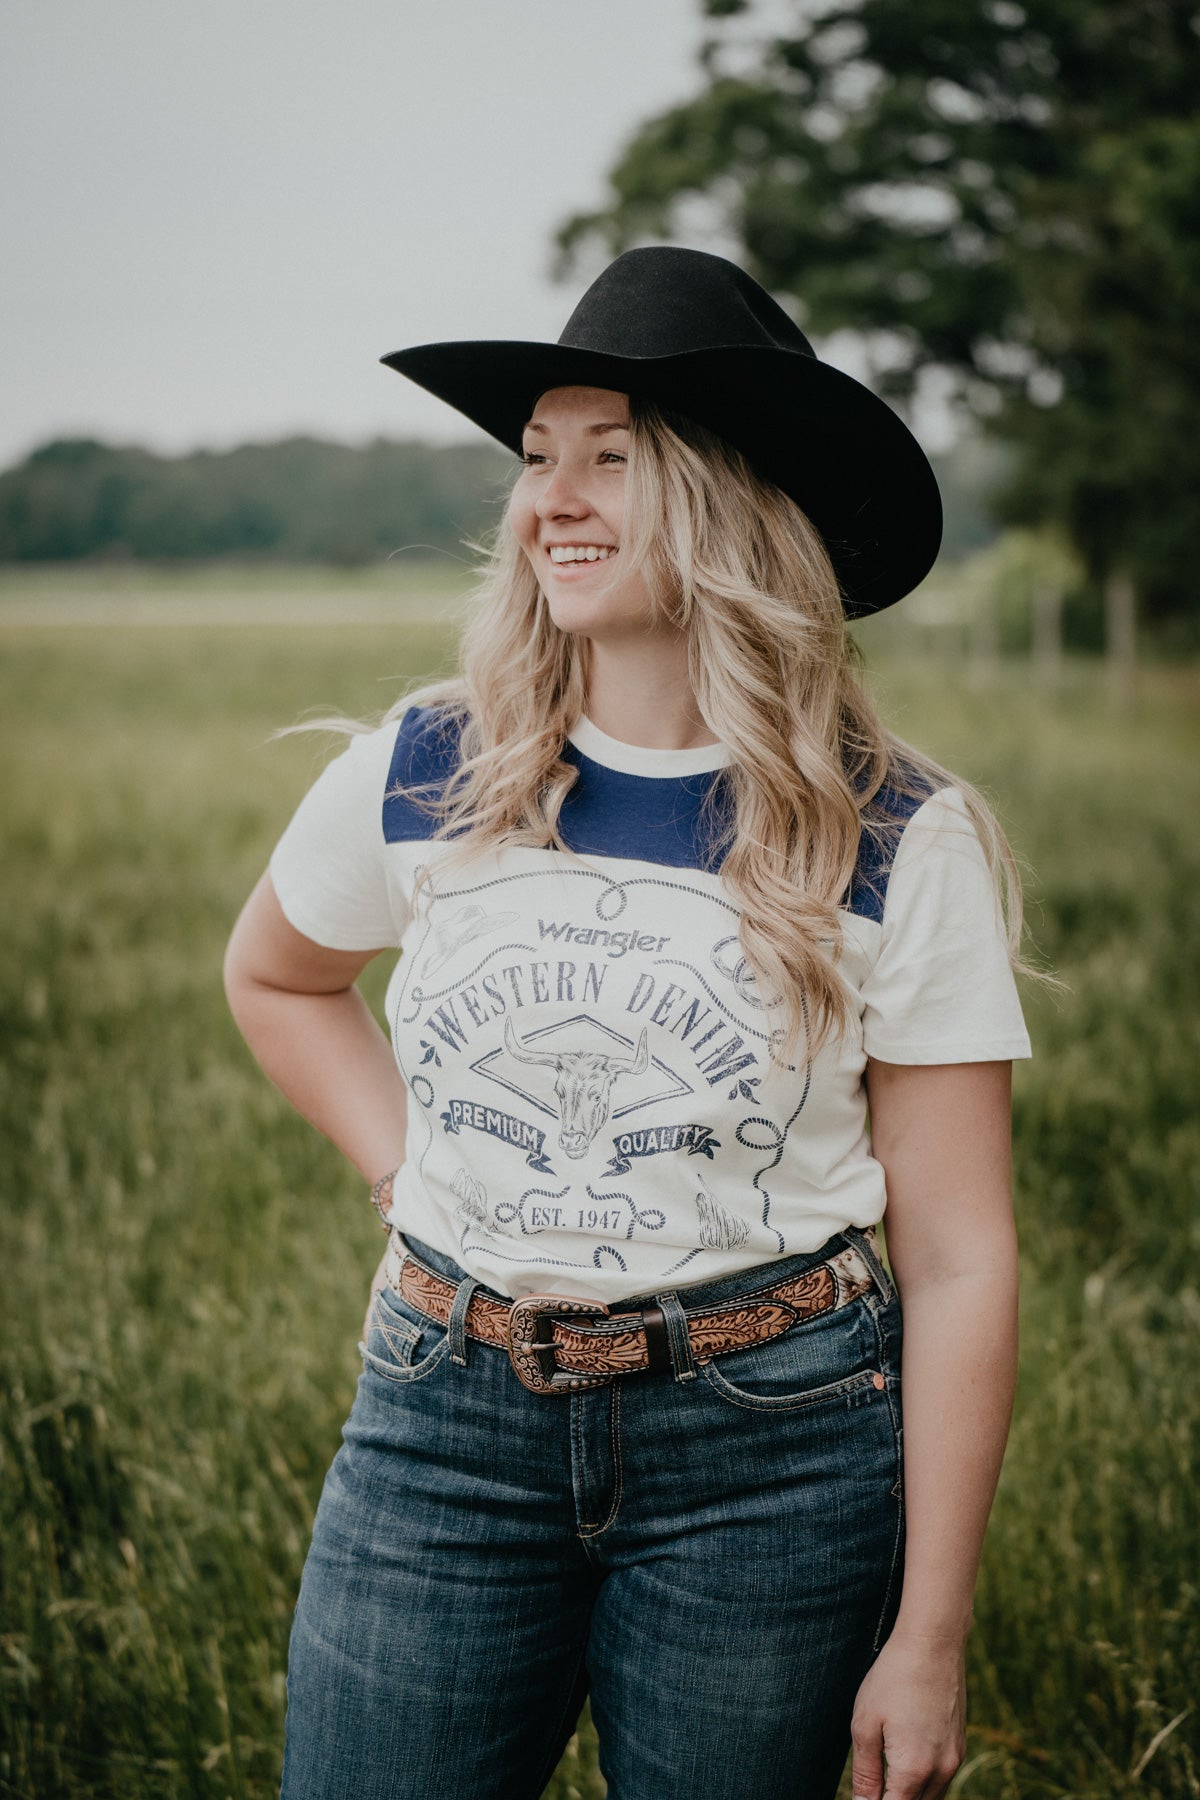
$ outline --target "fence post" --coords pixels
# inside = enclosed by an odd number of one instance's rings
[[[999,666],[999,634],[998,601],[994,580],[977,579],[972,599],[970,680],[973,686],[982,688],[994,685]]]
[[[1132,582],[1126,574],[1118,572],[1109,576],[1105,584],[1106,634],[1111,702],[1118,711],[1127,711],[1132,704],[1134,691],[1136,623],[1135,593]]]
[[[1061,682],[1062,660],[1062,591],[1059,584],[1045,577],[1039,577],[1034,580],[1032,591],[1032,640],[1034,681],[1046,693],[1056,693]]]

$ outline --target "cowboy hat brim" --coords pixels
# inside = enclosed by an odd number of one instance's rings
[[[809,354],[749,345],[696,348],[665,356],[633,357],[565,345],[507,340],[470,340],[420,345],[387,355],[381,361],[443,400],[520,456],[523,430],[539,395],[553,387],[573,385],[601,387],[651,400],[712,430],[744,453],[758,472],[791,496],[821,533],[841,586],[847,618],[862,617],[892,605],[916,587],[933,565],[942,539],[942,509],[935,476],[916,439],[895,412],[862,384]]]

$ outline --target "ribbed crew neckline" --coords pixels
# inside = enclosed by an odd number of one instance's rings
[[[730,765],[731,754],[726,744],[718,743],[686,749],[656,749],[628,744],[605,734],[585,716],[581,716],[567,733],[568,741],[587,758],[603,766],[626,774],[651,778],[677,778],[715,771]]]

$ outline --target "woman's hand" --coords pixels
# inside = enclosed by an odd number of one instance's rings
[[[922,1637],[893,1632],[858,1691],[851,1727],[853,1747],[852,1792],[856,1800],[942,1800],[965,1754],[965,1651],[959,1637]]]

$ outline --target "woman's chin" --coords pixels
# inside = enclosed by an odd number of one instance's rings
[[[600,601],[576,600],[570,596],[547,596],[551,620],[564,634],[585,636],[597,639],[631,637],[645,632],[649,623],[646,619],[633,617]]]

